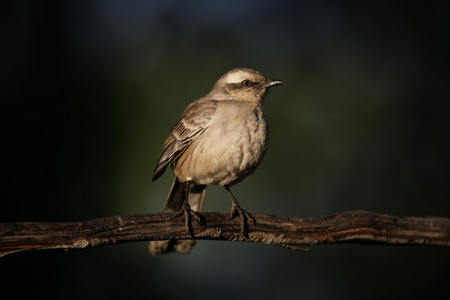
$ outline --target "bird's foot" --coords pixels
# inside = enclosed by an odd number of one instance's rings
[[[203,228],[205,227],[204,223],[198,213],[191,209],[190,205],[187,201],[183,201],[182,207],[179,211],[175,213],[173,217],[176,218],[181,216],[184,215],[185,221],[185,226],[186,234],[188,234],[192,237],[194,236],[193,232],[193,228],[191,222],[192,217],[194,217],[199,225]]]
[[[256,225],[256,221],[248,212],[241,208],[239,204],[236,203],[238,202],[233,202],[231,210],[231,214],[230,217],[232,219],[238,215],[240,216],[241,222],[241,234],[245,236],[248,236],[248,220],[249,220],[255,225]]]

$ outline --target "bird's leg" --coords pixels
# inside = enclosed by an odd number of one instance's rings
[[[224,186],[232,202],[232,205],[230,218],[233,219],[238,213],[241,219],[241,234],[246,235],[247,235],[248,231],[248,225],[247,220],[250,219],[254,225],[256,225],[256,221],[248,212],[241,208],[241,207],[238,202],[237,202],[228,185]]]
[[[192,216],[194,216],[200,226],[204,227],[204,225],[198,213],[191,209],[191,208],[188,201],[190,190],[191,181],[187,181],[186,183],[185,196],[181,209],[176,213],[175,212],[174,218],[184,215],[185,219],[185,225],[186,233],[190,235],[190,236],[194,236],[191,221]]]

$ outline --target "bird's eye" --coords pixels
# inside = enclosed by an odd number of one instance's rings
[[[242,81],[242,86],[246,86],[246,87],[251,85],[251,82],[249,80],[246,80]]]

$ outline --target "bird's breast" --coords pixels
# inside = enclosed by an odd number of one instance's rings
[[[242,180],[247,176],[254,172],[264,156],[268,140],[268,125],[261,106],[255,107],[243,105],[238,106],[232,105],[225,105],[217,109],[208,127],[186,150],[174,164],[175,175],[182,180],[191,180],[199,184],[232,185]]]

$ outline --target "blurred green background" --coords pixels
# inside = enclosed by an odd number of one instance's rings
[[[173,177],[169,172],[155,182],[150,182],[165,137],[190,102],[207,93],[219,77],[234,67],[256,68],[269,77],[284,80],[286,85],[272,90],[264,105],[271,131],[268,153],[256,173],[232,189],[238,200],[249,212],[301,217],[318,216],[359,209],[402,216],[406,215],[450,217],[449,197],[450,143],[450,95],[449,91],[450,9],[446,1],[191,1],[73,1],[31,1],[19,0],[0,3],[0,85],[1,183],[0,222],[21,221],[76,221],[123,214],[161,211]],[[80,251],[47,251],[23,253],[0,259],[0,291],[10,299],[112,299],[138,297],[161,299],[437,299],[446,297],[450,272],[449,248],[348,245],[314,246],[310,252],[296,252],[273,246],[200,240],[191,254],[151,257],[145,241]],[[205,211],[229,211],[231,204],[223,188],[208,187]]]

